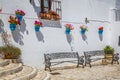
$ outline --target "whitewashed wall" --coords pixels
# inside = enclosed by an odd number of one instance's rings
[[[119,41],[120,31],[120,22],[114,22],[112,23],[111,24],[109,29],[110,37],[110,45],[115,48],[115,53],[120,53],[120,46],[118,45]]]
[[[37,20],[37,13],[39,10],[39,6],[37,2],[37,0],[35,0],[36,4],[36,10],[29,2],[29,0],[2,0],[3,11],[1,12],[6,13],[10,13],[14,14],[14,12],[16,9],[20,9],[24,10],[26,14],[24,18],[24,21],[22,21],[22,25],[16,31],[12,32],[9,29],[9,22],[8,24],[9,15],[1,15],[1,18],[4,23],[4,27],[6,31],[8,31],[9,34],[12,34],[12,44],[17,46],[21,48],[22,52],[22,59],[25,65],[26,64],[31,66],[35,66],[39,67],[43,66],[44,59],[43,54],[45,53],[52,52],[56,52],[71,51],[71,49],[74,51],[78,51],[80,55],[83,55],[83,51],[94,50],[103,49],[104,46],[108,44],[109,44],[108,27],[109,16],[109,12],[111,7],[114,7],[114,3],[113,5],[114,0],[61,0],[62,2],[62,15],[61,28],[58,28],[49,26],[45,26],[39,30],[41,31],[37,33],[34,30],[34,21]],[[86,32],[86,36],[87,38],[85,41],[82,37],[80,33],[80,29],[79,26],[84,24],[85,25],[86,25],[84,21],[85,17],[86,17],[90,20],[98,20],[96,21],[89,21],[91,22],[87,24],[88,28],[88,32]],[[74,25],[74,29],[71,33],[70,36],[66,36],[65,31],[64,33],[65,29],[64,24],[68,22],[65,21],[67,21]],[[97,30],[98,32],[97,28],[100,26],[103,26],[104,28],[103,36],[101,37],[104,39],[100,40]]]

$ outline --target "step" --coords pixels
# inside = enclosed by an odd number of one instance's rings
[[[39,69],[37,75],[37,76],[32,79],[29,80],[51,80],[51,78],[50,73],[46,71],[43,69]]]
[[[0,59],[0,67],[5,66],[9,64],[9,60]]]
[[[43,70],[38,70],[37,76],[36,76],[32,79],[30,80],[44,80],[46,78],[47,74],[47,72]]]
[[[20,72],[12,74],[2,77],[1,78],[0,80],[29,80],[34,77],[35,77],[37,73],[37,69],[35,68],[34,68],[27,66],[23,66],[23,68]]]
[[[6,66],[0,67],[0,77],[11,74],[21,71],[23,67],[22,68],[22,64],[19,63],[19,64],[10,63],[10,64]]]
[[[36,68],[32,68],[32,71],[30,72],[28,72],[28,74],[20,76],[16,78],[12,79],[13,80],[29,80],[33,78],[37,75],[37,69]]]

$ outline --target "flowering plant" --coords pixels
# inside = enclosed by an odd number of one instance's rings
[[[103,27],[101,26],[97,29],[99,30],[103,30]]]
[[[36,26],[42,27],[42,22],[38,21],[35,21],[34,24]]]
[[[19,24],[20,25],[19,19],[18,21],[15,17],[11,16],[10,15],[9,20],[8,22],[12,24],[17,24],[15,25]]]
[[[79,29],[87,31],[89,30],[87,29],[88,27],[84,25],[83,25],[79,27],[81,28]]]
[[[15,13],[17,14],[21,14],[19,15],[25,16],[25,12],[21,10],[16,10]]]
[[[72,25],[70,24],[65,24],[65,27],[70,30],[73,30],[74,29]]]
[[[48,12],[53,15],[58,15],[55,11],[51,10]]]

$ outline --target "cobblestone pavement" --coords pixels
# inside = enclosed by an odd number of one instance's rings
[[[57,69],[53,68],[55,69],[51,72],[50,71],[51,76],[51,80],[120,80],[120,66],[119,64],[115,64],[111,65],[112,64],[105,65],[97,64],[93,64],[91,69],[89,66],[87,66],[84,68],[81,67],[77,68],[74,66],[69,67],[71,66],[60,66],[63,68],[55,68]]]

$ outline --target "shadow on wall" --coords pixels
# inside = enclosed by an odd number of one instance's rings
[[[15,31],[12,31],[12,34],[14,41],[20,45],[24,45],[23,40],[22,42],[23,37],[20,33],[20,31],[17,27]]]
[[[19,26],[20,28],[20,30],[24,35],[25,31],[27,35],[28,33],[29,35],[28,30],[26,30],[26,24],[24,18],[21,22],[21,25]]]
[[[73,48],[71,44],[73,39],[72,40],[72,35],[70,34],[66,34],[67,41],[69,44],[71,48],[71,51],[73,51]]]
[[[0,33],[5,32],[4,29],[4,24],[1,18],[0,21]]]
[[[44,37],[42,33],[40,32],[42,31],[38,31],[37,33],[36,31],[36,36],[38,40],[39,41],[45,42],[44,41]]]
[[[99,34],[99,37],[100,41],[103,41],[103,35],[101,34]]]
[[[31,5],[33,6],[34,10],[37,14],[38,17],[40,12],[40,7],[37,7],[34,0],[30,0]]]
[[[82,40],[86,42],[88,45],[87,38],[86,34],[81,34],[82,38]]]

